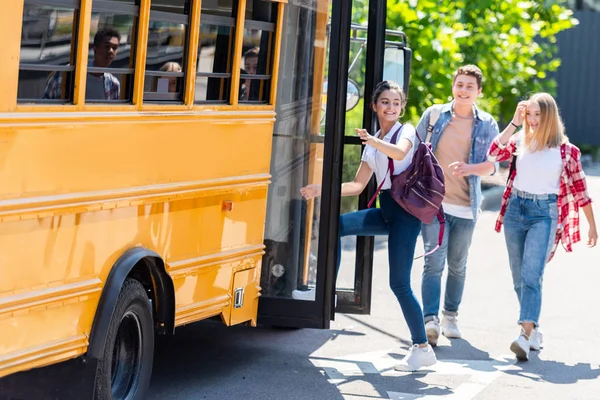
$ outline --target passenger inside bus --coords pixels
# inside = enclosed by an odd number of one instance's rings
[[[246,51],[243,56],[244,60],[244,69],[241,70],[241,75],[245,74],[256,75],[257,73],[259,53],[260,50],[257,46]],[[246,79],[241,82],[240,91],[240,100],[250,100],[250,92],[252,81],[251,79]]]
[[[89,67],[108,68],[117,55],[121,36],[117,30],[110,28],[106,28],[95,33],[93,44],[94,59]],[[87,74],[86,87],[86,99],[97,100],[119,100],[120,96],[120,82],[115,76],[110,73],[104,72],[94,73],[90,72]],[[60,99],[62,96],[62,74],[56,71],[50,78],[47,84],[43,98],[48,99]]]
[[[258,47],[254,47],[246,52],[244,55],[244,68],[247,74],[251,74],[253,75],[257,74],[258,62],[259,53],[260,49]]]
[[[157,85],[156,92],[169,93],[177,93],[177,77],[170,77],[166,78],[162,78],[158,79]],[[166,62],[160,69],[160,71],[165,72],[176,72],[178,73],[182,71],[181,65],[176,62]]]

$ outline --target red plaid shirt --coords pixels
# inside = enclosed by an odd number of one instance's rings
[[[580,159],[580,150],[574,145],[568,142],[561,145],[560,149],[563,166],[560,182],[560,189],[558,197],[558,219],[557,230],[553,247],[548,262],[552,259],[560,241],[567,252],[571,252],[573,244],[581,240],[579,221],[579,208],[588,205],[592,201],[587,191],[586,182]],[[517,147],[517,135],[513,135],[506,145],[501,145],[498,135],[494,140],[488,152],[488,160],[496,162],[510,160]],[[504,217],[512,191],[513,182],[517,172],[515,168],[509,178],[503,195],[500,213],[496,222],[495,230],[500,232]]]

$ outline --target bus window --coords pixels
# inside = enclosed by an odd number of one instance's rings
[[[195,95],[195,103],[211,102],[222,103],[229,103],[232,71],[231,70],[234,41],[235,16],[234,11],[237,7],[237,0],[203,0],[201,6],[200,29],[200,37],[198,45],[198,53]]]
[[[277,15],[277,3],[268,2],[260,0],[251,0],[247,2],[247,7],[242,54],[242,66],[239,99],[240,102],[267,103],[269,100],[275,31],[275,26]]]
[[[90,30],[88,65],[88,73],[86,79],[86,101],[94,103],[111,102],[130,102],[132,98],[136,30],[139,8],[136,0],[93,0]]]
[[[183,0],[152,0],[151,5],[150,20],[149,24],[146,66],[146,75],[144,92],[144,100],[157,101],[183,101],[185,64],[185,51],[189,19],[189,1]]]
[[[272,141],[271,180],[265,227],[265,254],[262,265],[261,285],[264,298],[293,298],[296,288],[314,297],[305,297],[301,300],[314,300],[315,288],[317,277],[317,263],[320,216],[320,197],[307,202],[300,196],[300,188],[308,182],[319,182],[322,173],[323,151],[323,136],[319,133],[320,107],[321,98],[318,94],[322,85],[323,75],[318,72],[324,70],[318,60],[324,63],[325,48],[314,44],[325,42],[318,39],[324,37],[326,19],[319,19],[312,3],[290,4],[286,5],[286,18],[283,25],[282,40],[277,90],[276,119]]]
[[[390,47],[386,47],[384,53],[383,80],[391,80],[397,83],[401,87],[405,87],[405,52],[403,48]]]
[[[17,99],[19,103],[67,103],[72,101],[73,95],[75,63],[75,39],[77,30],[80,1],[38,0],[34,1],[26,0],[24,4]]]

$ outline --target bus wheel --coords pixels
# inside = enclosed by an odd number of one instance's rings
[[[137,280],[127,279],[121,290],[109,325],[103,357],[98,363],[95,381],[95,400],[133,400],[144,399],[150,382],[152,369],[154,346],[154,337],[153,320],[148,297],[143,287]]]

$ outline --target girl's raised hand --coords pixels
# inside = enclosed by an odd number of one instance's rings
[[[512,121],[515,125],[520,126],[522,125],[526,114],[527,109],[528,101],[523,101],[519,102],[515,111]]]
[[[366,129],[362,129],[356,128],[355,130],[361,139],[364,145],[365,144],[371,144],[368,142],[370,142],[376,139],[374,136],[370,135]]]

